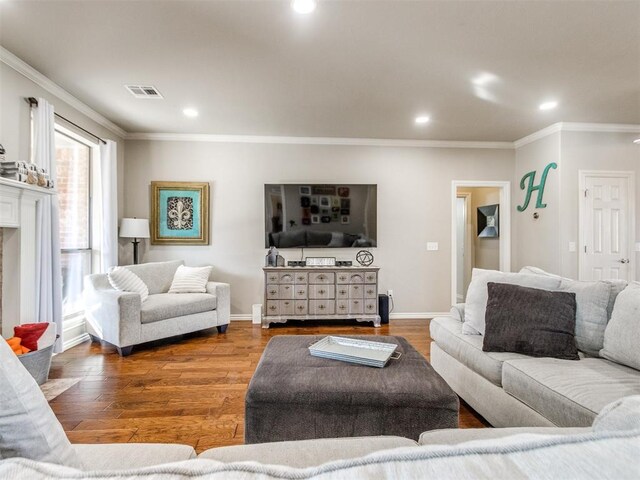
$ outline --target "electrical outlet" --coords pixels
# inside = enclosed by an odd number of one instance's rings
[[[439,248],[438,242],[427,242],[427,250],[430,251],[437,251]]]
[[[393,290],[389,289],[388,291],[387,289],[387,294],[389,297],[393,297]]]

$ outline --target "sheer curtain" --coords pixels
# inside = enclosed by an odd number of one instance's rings
[[[96,196],[98,200],[99,204],[96,209],[96,213],[100,216],[100,240],[99,244],[100,252],[100,272],[107,272],[110,267],[118,265],[117,209],[117,143],[111,140],[106,140],[106,144],[100,144],[99,173],[97,184],[99,190]]]
[[[46,195],[44,199],[37,203],[36,218],[37,225],[36,232],[36,262],[38,266],[36,274],[36,319],[40,322],[55,323],[59,336],[54,348],[54,352],[61,352],[63,343],[62,314],[62,288],[61,255],[59,235],[59,210],[58,199],[56,195]],[[50,177],[56,186],[55,133],[54,110],[52,105],[42,98],[38,98],[38,106],[32,109],[32,161],[49,172]]]

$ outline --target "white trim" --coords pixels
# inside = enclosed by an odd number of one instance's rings
[[[531,134],[514,141],[513,144],[516,149],[545,137],[561,131],[576,132],[614,133],[640,133],[640,125],[632,124],[619,124],[597,123],[565,122],[558,122]]]
[[[499,213],[500,234],[499,238],[500,258],[499,267],[501,271],[509,272],[511,268],[511,181],[481,181],[453,180],[450,199],[451,205],[451,285],[450,296],[452,304],[457,304],[457,267],[456,269],[457,257],[456,253],[457,247],[456,222],[457,212],[456,204],[457,192],[458,187],[494,187],[500,189]]]
[[[469,237],[467,228],[470,224],[469,220],[471,214],[472,196],[472,192],[466,192],[458,193],[456,190],[456,202],[458,198],[463,198],[465,205],[465,225],[464,232],[465,240]],[[465,254],[469,254],[471,261],[472,269],[475,259],[475,245],[470,241],[471,245],[465,245]],[[456,295],[456,303],[464,303],[464,294],[459,294],[457,291],[457,277],[456,279],[456,287],[455,291]],[[457,223],[456,225],[456,250],[457,248]],[[456,206],[456,221],[457,219],[457,204]],[[457,252],[456,254],[456,261],[457,259]]]
[[[252,321],[252,315],[250,314],[230,314],[230,321]]]
[[[390,320],[399,320],[422,319],[431,319],[436,317],[449,316],[449,312],[416,312],[412,313],[390,313]]]
[[[0,61],[35,83],[53,95],[65,102],[78,111],[120,137],[125,138],[128,133],[117,125],[78,99],[63,88],[12,53],[0,46]]]
[[[83,333],[83,334],[63,342],[63,352],[73,347],[90,340],[89,334],[87,333]]]
[[[578,193],[579,197],[578,240],[578,279],[583,280],[585,256],[585,233],[583,229],[585,221],[585,199],[584,192],[586,188],[586,179],[589,177],[604,177],[627,178],[628,184],[628,214],[629,218],[628,233],[628,239],[629,257],[631,261],[629,264],[629,273],[630,281],[636,280],[636,258],[634,258],[635,251],[636,231],[636,217],[635,211],[636,195],[635,190],[636,178],[634,171],[579,170],[579,186]]]
[[[417,148],[441,148],[492,149],[514,149],[513,142],[455,141],[384,139],[366,138],[313,137],[279,136],[237,135],[195,134],[169,133],[128,133],[124,139],[129,140],[179,141],[192,142],[233,143],[289,144],[294,145],[323,145],[356,146],[400,147]]]

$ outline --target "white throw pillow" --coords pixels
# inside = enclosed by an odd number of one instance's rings
[[[127,292],[138,293],[141,297],[141,301],[143,302],[147,299],[149,292],[147,285],[134,273],[124,267],[114,267],[108,273],[108,279],[113,288],[120,291]]]
[[[189,267],[182,265],[178,267],[174,276],[172,284],[169,290],[169,293],[206,293],[206,287],[212,268],[211,266],[201,267]]]
[[[640,282],[631,282],[617,297],[611,319],[606,327],[604,335],[604,347],[600,352],[601,356],[612,361],[640,370]]]
[[[0,336],[0,461],[10,458],[19,457],[78,468],[82,468],[82,464],[36,382],[21,363],[6,342]]]
[[[555,277],[539,275],[533,275],[486,270],[474,268],[472,274],[472,278],[467,292],[464,317],[465,318],[462,330],[464,334],[479,334],[484,335],[485,329],[485,316],[488,297],[488,289],[487,285],[489,282],[510,284],[515,285],[546,290],[558,290],[560,285],[561,277]]]

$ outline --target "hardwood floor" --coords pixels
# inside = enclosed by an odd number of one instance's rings
[[[165,341],[155,342],[134,348],[132,356],[121,358],[112,346],[84,343],[54,357],[50,378],[82,377],[81,381],[49,403],[73,443],[150,442],[184,443],[194,446],[198,452],[217,446],[243,444],[244,396],[249,382],[264,348],[271,336],[287,334],[360,334],[404,336],[416,349],[429,358],[428,320],[399,320],[378,328],[348,323],[312,323],[278,326],[265,330],[246,321],[232,323],[225,334],[218,334],[215,329]],[[464,403],[460,412],[460,428],[481,427],[488,424]]]

